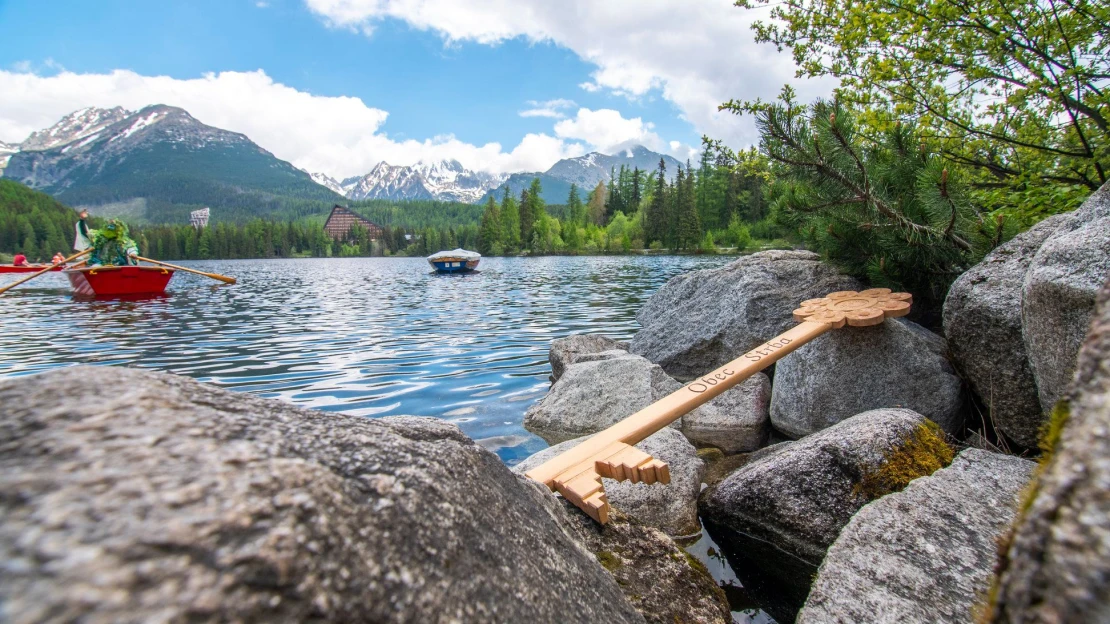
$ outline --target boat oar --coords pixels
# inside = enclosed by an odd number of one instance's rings
[[[214,273],[209,273],[176,265],[154,260],[147,258],[135,256],[138,260],[158,265],[207,277],[213,279],[221,281],[228,284],[235,284],[237,279]]]
[[[18,280],[0,289],[0,294],[1,294],[14,287],[46,273],[59,266],[54,263],[40,271]],[[65,259],[61,264],[65,264],[77,258],[88,254],[92,252],[92,249],[90,248],[73,255]]]

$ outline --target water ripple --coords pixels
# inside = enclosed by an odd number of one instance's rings
[[[207,279],[178,272],[166,296],[140,301],[74,300],[63,275],[49,274],[4,295],[4,314],[0,316],[0,376],[18,376],[75,364],[140,366],[189,376],[209,383],[314,408],[366,416],[405,414],[444,417],[512,464],[546,445],[520,427],[524,412],[548,387],[547,347],[552,339],[581,331],[628,339],[638,328],[634,314],[650,294],[676,273],[723,264],[727,257],[554,257],[525,259],[484,258],[480,273],[463,276],[432,275],[423,259],[340,259],[189,262],[199,269],[237,276],[237,286],[220,288]],[[4,274],[0,285],[16,279]]]

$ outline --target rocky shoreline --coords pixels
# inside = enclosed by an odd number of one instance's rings
[[[1110,185],[1093,194],[1075,213],[1053,217],[1000,247],[956,280],[945,303],[938,333],[905,318],[824,335],[637,445],[672,466],[668,486],[606,482],[615,520],[602,528],[522,473],[787,328],[799,301],[862,286],[805,251],[767,251],[672,279],[638,313],[642,329],[627,345],[601,336],[570,336],[551,344],[552,388],[525,416],[524,426],[554,445],[510,469],[451,425],[434,418],[394,417],[375,420],[307,410],[161,373],[85,366],[0,383],[0,621],[80,621],[669,622],[729,622],[729,604],[709,572],[674,541],[707,530],[765,610],[779,622],[1094,622],[1110,608],[1110,329]],[[1045,429],[1051,431],[1039,463],[1031,460]]]

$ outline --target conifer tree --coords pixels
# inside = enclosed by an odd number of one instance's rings
[[[785,218],[796,226],[809,244],[853,275],[867,278],[873,285],[908,290],[927,308],[939,307],[952,280],[1006,236],[1008,226],[1003,220],[985,219],[970,202],[967,190],[956,170],[949,169],[942,157],[932,154],[910,124],[895,124],[872,140],[859,135],[853,114],[838,103],[818,100],[811,108],[797,106],[788,98],[781,103],[763,105],[755,116],[766,155],[783,166],[774,191]]]
[[[534,178],[528,188],[522,191],[520,203],[520,224],[522,241],[532,241],[536,225],[536,221],[544,217],[544,203],[541,195],[542,191],[541,183],[538,178]]]
[[[597,225],[605,225],[612,219],[616,212],[624,212],[624,204],[622,179],[625,175],[625,168],[622,164],[619,174],[615,168],[611,168],[610,180],[607,187],[608,191],[608,195],[606,199],[604,220]]]
[[[661,157],[659,163],[659,168],[657,173],[656,184],[650,203],[646,208],[645,229],[645,243],[650,246],[652,242],[658,241],[663,242],[665,238],[667,229],[666,206],[667,197],[666,166],[665,160]]]
[[[700,221],[709,230],[720,228],[717,206],[713,199],[713,184],[714,172],[710,147],[706,145],[702,152],[696,177],[696,203]]]
[[[570,189],[567,202],[568,214],[568,223],[576,227],[583,227],[586,223],[586,208],[579,196],[579,191],[577,185],[572,183]]]
[[[677,174],[671,186],[671,191],[668,195],[667,210],[667,233],[665,245],[673,250],[682,248],[682,243],[680,226],[685,187],[686,173],[683,168],[679,165]]]
[[[630,175],[630,188],[628,196],[628,200],[625,207],[626,214],[632,214],[639,210],[642,197],[641,180],[643,173],[637,166]]]
[[[529,190],[531,199],[533,203],[531,210],[534,222],[538,220],[546,217],[546,203],[543,199],[542,194],[542,186],[539,178],[533,178]]]
[[[505,185],[500,210],[502,226],[501,242],[506,253],[514,253],[519,251],[521,247],[520,215],[518,206],[510,191],[509,187]]]
[[[699,242],[702,230],[697,209],[696,192],[695,186],[696,182],[695,176],[687,162],[687,173],[678,190],[679,200],[677,207],[679,211],[678,222],[678,230],[679,248],[685,248],[695,247]]]
[[[491,194],[487,201],[486,207],[481,220],[478,242],[478,249],[479,253],[487,255],[491,254],[495,246],[500,244],[501,240],[501,222],[500,211],[494,198]]]

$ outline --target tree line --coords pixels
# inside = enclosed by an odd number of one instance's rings
[[[707,144],[696,169],[688,162],[669,178],[666,163],[661,157],[658,169],[649,172],[624,166],[612,170],[608,181],[601,181],[583,197],[577,185],[572,183],[565,206],[560,206],[561,219],[550,213],[541,196],[542,186],[537,178],[516,198],[505,186],[499,202],[492,194],[487,200],[478,230],[478,251],[487,255],[563,253],[618,253],[647,248],[659,250],[713,252],[720,246],[744,249],[754,238],[776,239],[786,233],[779,224],[768,220],[769,208],[765,198],[769,162],[753,150],[738,155]]]

